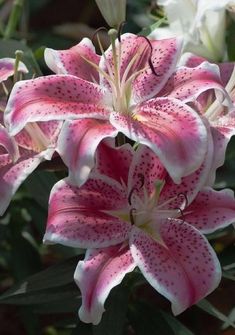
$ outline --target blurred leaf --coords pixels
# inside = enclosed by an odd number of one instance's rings
[[[148,334],[155,335],[195,335],[176,318],[172,316],[161,310],[156,309],[156,307],[147,304],[142,302],[136,304],[131,306],[130,310],[130,314],[129,314],[132,326],[136,333],[136,335],[143,335]]]
[[[160,27],[160,26],[166,22],[166,18],[164,17],[160,19],[155,23],[153,24],[148,27],[144,28],[140,31],[139,35],[147,36],[151,33],[156,29]]]
[[[47,210],[48,206],[48,201],[51,189],[58,180],[54,173],[46,171],[35,171],[34,173],[29,176],[25,182],[25,184],[27,188],[31,195],[40,206]]]
[[[40,69],[38,65],[30,48],[27,47],[25,43],[19,41],[13,40],[0,40],[0,58],[7,57],[11,57],[15,58],[15,51],[18,50],[22,50],[24,53],[22,60],[25,64],[27,67],[29,71],[30,72],[24,76],[27,78],[32,78],[33,75],[40,75],[41,73]]]
[[[91,324],[87,324],[83,323],[80,321],[79,321],[75,329],[72,331],[71,335],[93,335],[92,329],[92,325]]]
[[[78,261],[78,257],[77,256],[70,259],[64,261],[47,269],[27,278],[27,279],[15,285],[1,296],[0,297],[0,301],[5,303],[18,304],[34,304],[46,302],[50,302],[73,297],[78,295],[78,291],[77,287],[73,284],[73,274],[75,270],[76,265]]]
[[[197,303],[197,306],[203,310],[204,311],[218,319],[222,321],[227,323],[234,328],[235,328],[235,324],[225,315],[222,313],[209,302],[208,300],[204,299]]]
[[[172,329],[173,330],[175,335],[194,335],[191,331],[182,324],[177,318],[170,315],[163,311],[160,311],[160,313],[161,313],[168,324]]]
[[[230,28],[226,30],[227,34],[226,39],[227,49],[229,61],[234,61],[235,59],[235,37],[234,39],[235,33],[235,23],[232,19],[228,28]]]
[[[110,295],[105,305],[106,310],[103,315],[101,322],[97,326],[93,326],[93,334],[96,335],[110,335],[108,334],[117,335],[122,335],[126,321],[126,316],[128,305],[129,293],[129,289],[127,285],[126,285],[124,280],[123,284],[116,287],[112,290]]]

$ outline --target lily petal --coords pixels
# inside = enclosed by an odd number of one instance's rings
[[[82,322],[97,324],[101,321],[102,314],[105,310],[104,305],[105,301],[109,294],[112,288],[120,284],[126,274],[134,270],[135,264],[128,247],[123,247],[119,245],[103,249],[88,249],[84,261],[79,261],[79,262],[75,271],[74,278],[82,293],[82,305],[79,311],[79,316]]]
[[[0,123],[0,147],[2,146],[10,156],[13,161],[15,161],[17,160],[19,156],[19,152],[18,147],[14,139],[14,138],[11,137],[5,127],[3,127]]]
[[[191,224],[203,233],[211,233],[218,229],[223,228],[227,226],[235,221],[235,203],[234,194],[232,190],[226,189],[220,191],[216,191],[209,187],[207,187],[200,191],[197,196],[192,203],[187,209],[184,216],[186,221]]]
[[[92,117],[100,119],[107,119],[109,115],[109,111],[102,106],[109,97],[107,93],[97,85],[76,77],[68,75],[51,75],[53,76],[41,77],[30,80],[21,81],[17,82],[13,89],[5,111],[5,124],[13,136],[25,127],[26,123],[31,122],[57,120],[65,120],[76,118]]]
[[[55,50],[47,48],[45,49],[45,53],[44,55],[46,64],[54,73],[59,74],[66,74],[73,75],[88,81],[94,82],[98,82],[99,78],[97,70],[91,65],[85,60],[87,60],[97,65],[98,65],[100,60],[100,56],[96,54],[95,49],[91,41],[87,38],[83,38],[80,43],[67,50]]]
[[[14,74],[15,60],[14,58],[4,58],[0,59],[0,82],[7,80],[8,78]],[[18,70],[19,72],[28,73],[28,71],[25,65],[21,62],[19,62]]]
[[[214,290],[219,284],[221,277],[221,271],[219,262],[214,251],[206,239],[193,227],[179,220],[168,220],[161,226],[161,236],[165,245],[160,244],[143,231],[136,227],[133,228],[130,244],[131,253],[137,265],[149,283],[161,294],[171,301],[174,315],[178,315]]]
[[[127,239],[132,225],[118,218],[108,214],[107,211],[119,210],[125,208],[127,201],[121,185],[115,181],[107,177],[99,175],[93,175],[84,185],[79,188],[75,186],[67,179],[58,182],[52,189],[49,202],[49,212],[46,233],[44,237],[44,242],[60,243],[69,246],[85,248],[101,248],[117,244]]]
[[[174,181],[178,184],[182,177],[190,174],[196,170],[202,163],[207,149],[207,131],[199,115],[190,107],[175,99],[161,98],[157,98],[141,104],[133,118],[128,117],[116,113],[112,113],[110,119],[111,124],[131,139],[139,143],[144,144],[151,148],[157,155]]]
[[[93,119],[83,119],[79,120],[69,121],[65,122],[61,131],[58,141],[58,148],[57,150],[64,162],[69,167],[69,175],[72,180],[76,181],[80,187],[86,181],[91,170],[94,166],[94,158],[97,147],[102,140],[107,137],[115,137],[118,132],[109,122]]]
[[[95,168],[98,173],[105,175],[119,182],[120,183],[124,182],[126,186],[128,183],[128,177],[130,165],[132,161],[134,153],[134,149],[132,148],[130,144],[126,144],[119,147],[115,147],[108,144],[107,141],[103,141],[99,146],[97,150],[96,157],[96,164]]]
[[[176,98],[186,103],[191,101],[195,101],[198,97],[198,96],[204,92],[212,89],[216,90],[216,93],[221,102],[226,98],[229,100],[228,94],[225,90],[222,82],[220,78],[220,73],[219,68],[216,64],[212,64],[207,62],[202,62],[199,66],[191,68],[187,67],[180,67],[168,81],[164,88],[160,94],[170,97]]]
[[[154,41],[151,41],[152,48],[151,61],[155,70],[156,74],[149,68],[143,72],[134,80],[133,85],[133,90],[132,103],[140,103],[147,100],[152,98],[160,92],[175,69],[176,64],[180,55],[182,46],[182,38],[172,38],[170,39],[166,39]]]
[[[0,185],[1,183],[0,192],[0,215],[3,215],[9,204],[13,196],[19,187],[23,182],[37,167],[44,159],[45,161],[45,156],[49,155],[48,151],[41,154],[35,154],[35,152],[31,152],[28,150],[22,150],[21,148],[20,157],[16,163],[12,163],[10,156],[6,154],[4,155],[0,155]]]

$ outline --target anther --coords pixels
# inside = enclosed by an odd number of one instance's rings
[[[117,35],[119,43],[120,41],[121,43],[121,36],[123,29],[124,25],[128,22],[124,21],[120,23],[118,29]]]
[[[148,61],[148,65],[149,63],[150,68],[154,75],[159,76],[160,76],[156,71],[152,62],[152,58],[151,60],[152,57],[153,49],[152,45],[150,41],[147,37],[143,35],[140,35],[137,37],[141,37],[145,39],[145,40],[148,44],[150,48],[150,55]]]
[[[131,225],[134,225],[135,224],[134,219],[133,212],[137,211],[136,210],[135,208],[132,208],[129,213]]]
[[[108,29],[105,27],[101,27],[96,30],[95,31],[93,35],[91,40],[92,42],[92,44],[94,44],[94,40],[96,36],[97,36],[100,31],[106,31],[108,34]]]
[[[178,194],[178,197],[183,196],[185,201],[184,208],[184,209],[188,207],[188,199],[186,194],[182,192]]]

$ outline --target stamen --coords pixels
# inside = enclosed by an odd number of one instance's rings
[[[182,216],[183,222],[185,222],[185,216],[182,209],[180,208],[176,208],[180,213],[181,218]]]
[[[178,194],[178,197],[183,196],[185,201],[184,208],[184,209],[188,207],[188,199],[186,194],[182,192]]]
[[[96,36],[98,36],[98,33],[101,31],[106,31],[108,34],[108,29],[105,27],[101,27],[96,30],[95,31],[93,35],[91,40],[93,45],[94,43],[95,45],[94,41]]]
[[[143,35],[139,35],[138,37],[141,37],[145,39],[145,40],[148,44],[150,48],[150,55],[148,61],[149,67],[150,65],[151,71],[152,71],[154,75],[159,76],[161,75],[157,74],[157,73],[152,62],[152,58],[151,60],[152,57],[153,49],[152,45],[150,41],[147,37]]]
[[[135,224],[134,219],[133,212],[137,211],[136,210],[135,208],[132,208],[129,213],[131,225],[134,225]]]
[[[134,192],[135,191],[139,192],[138,191],[144,186],[144,180],[145,182],[144,175],[140,173],[136,176],[139,178],[140,178],[140,183],[141,181],[140,187],[138,188],[135,186],[132,188],[130,192],[128,197],[128,201],[129,205],[132,205],[132,201],[131,199]]]
[[[123,29],[124,25],[128,22],[124,21],[120,23],[118,29],[117,38],[118,36],[118,41],[121,42],[121,36]]]

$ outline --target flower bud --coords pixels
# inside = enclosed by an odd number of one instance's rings
[[[120,24],[121,23],[125,21],[126,11],[126,0],[95,0],[104,18],[110,27],[115,27],[117,28]]]

